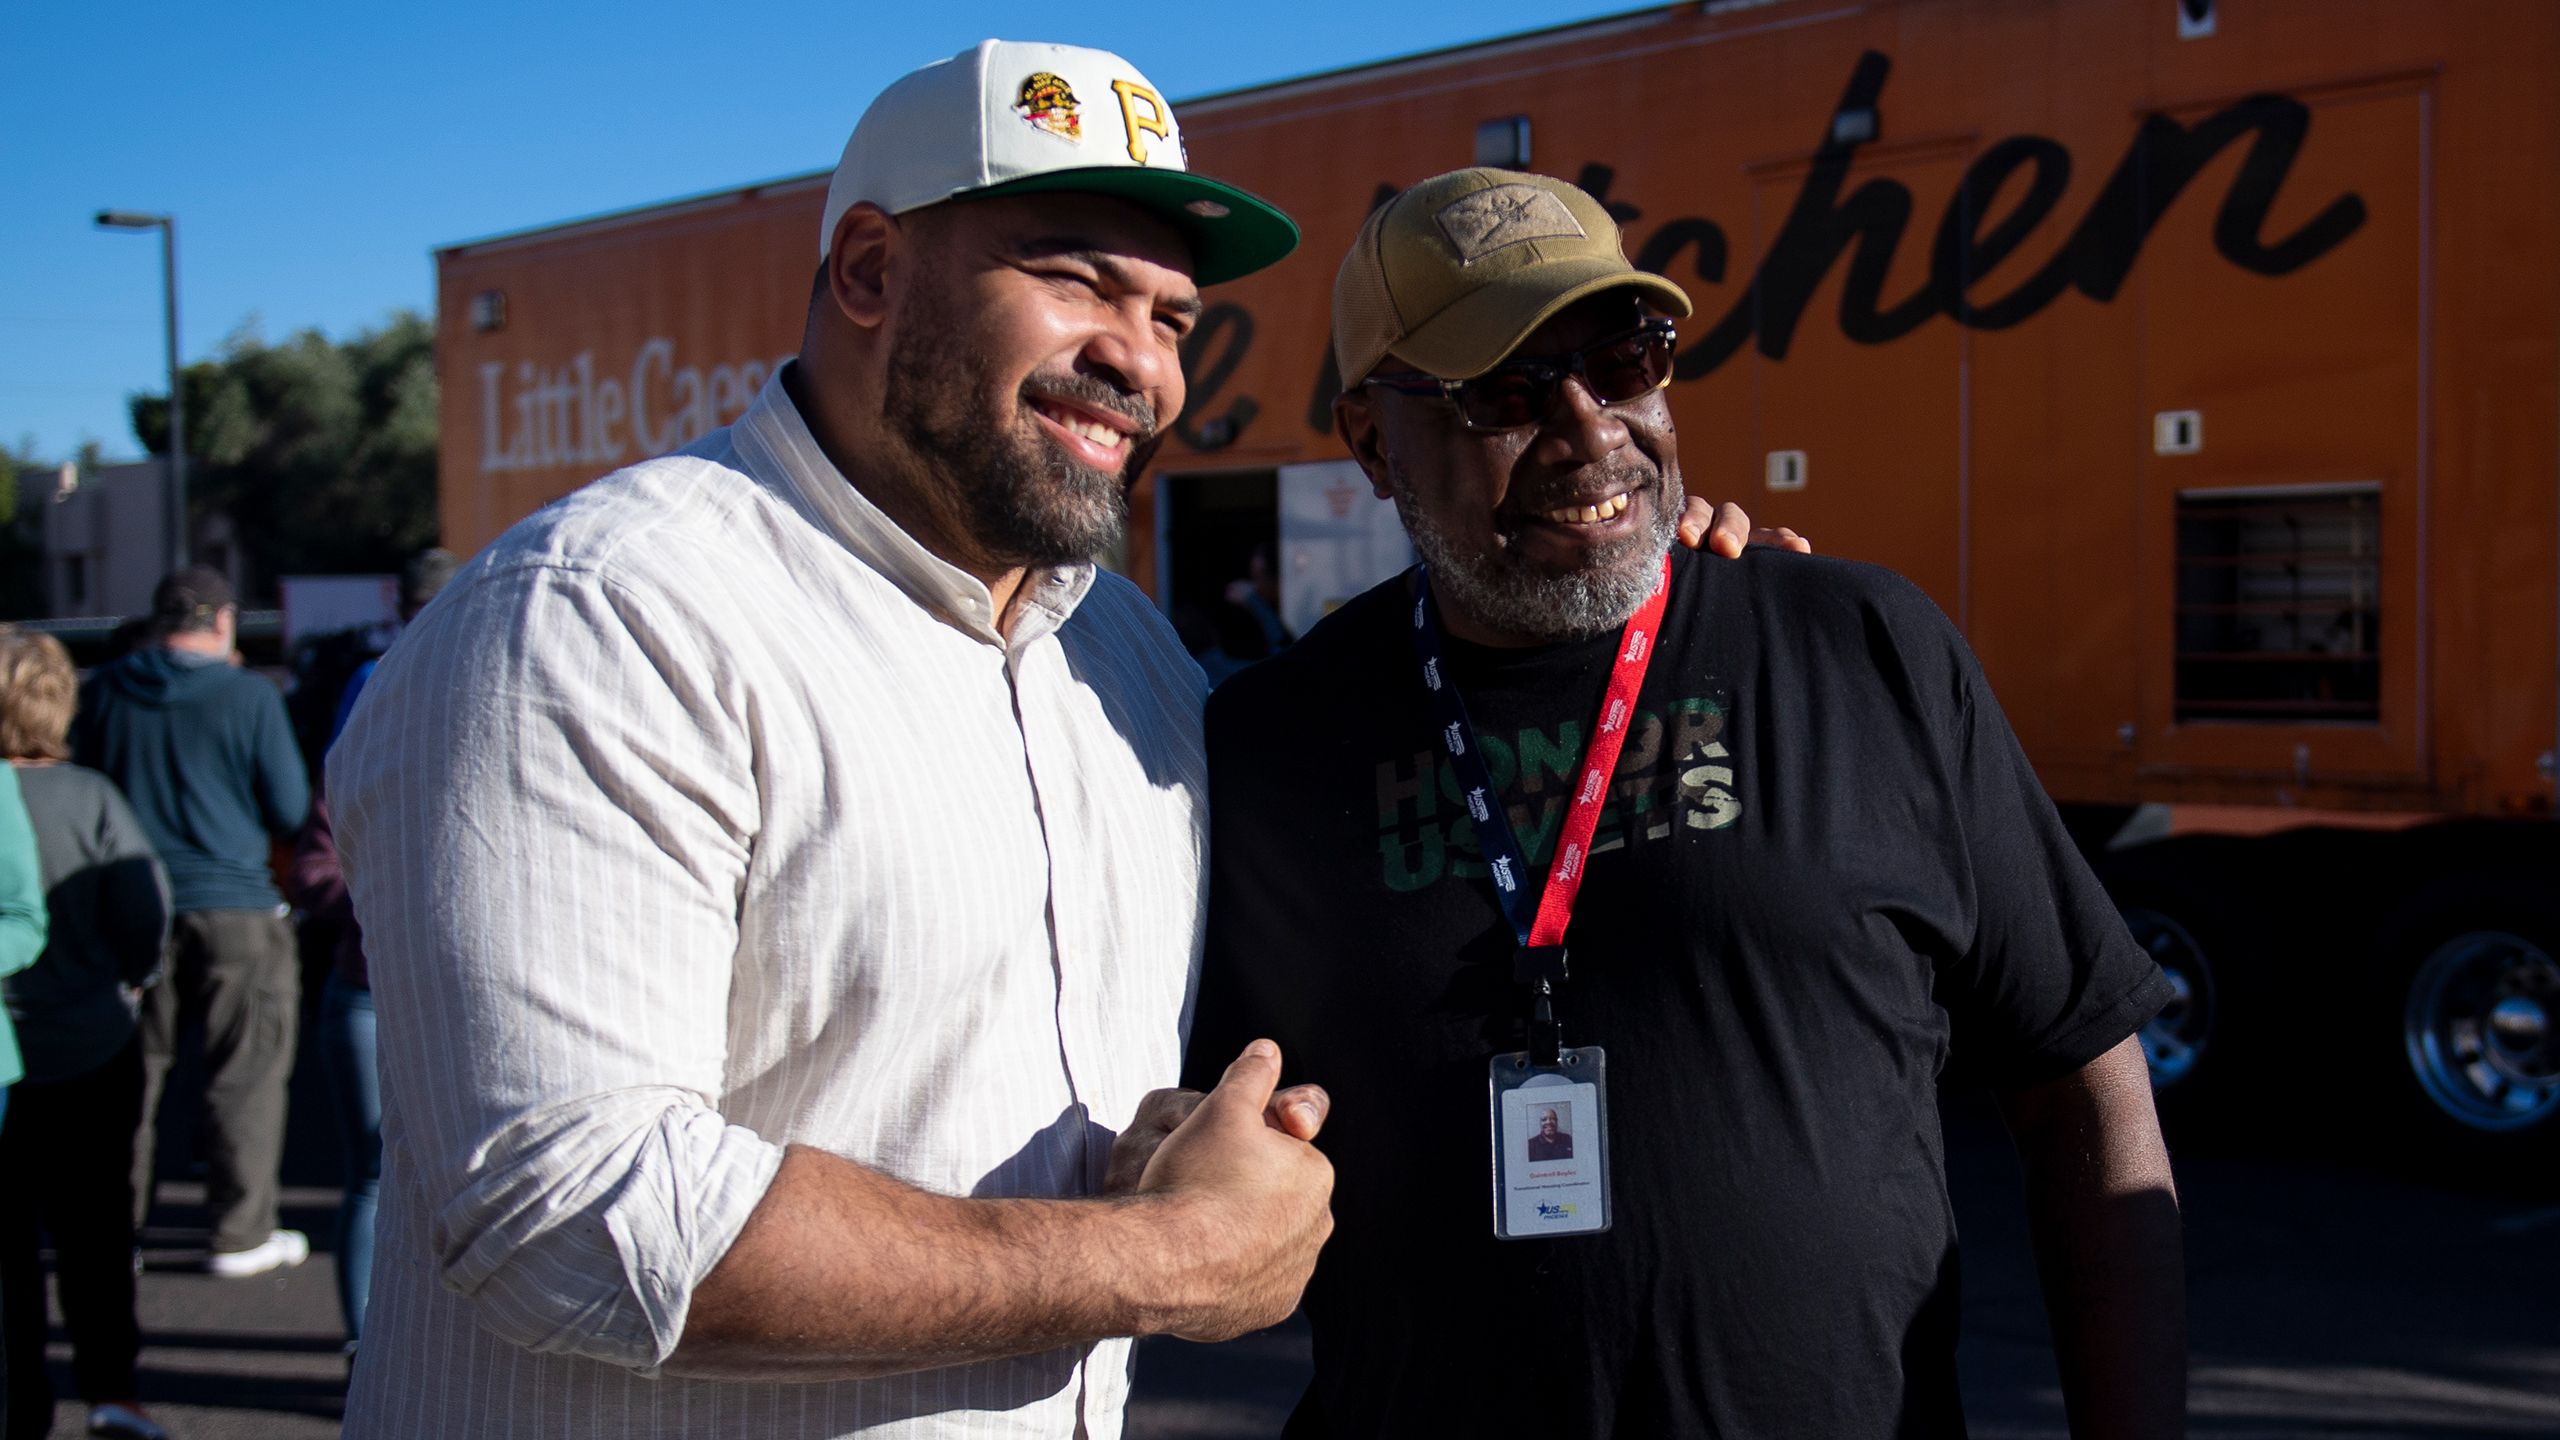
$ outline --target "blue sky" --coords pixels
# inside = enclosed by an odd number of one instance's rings
[[[864,103],[899,72],[992,35],[1101,45],[1125,53],[1173,96],[1192,95],[1637,8],[1638,0],[1504,0],[1115,7],[1004,3],[540,4],[134,4],[33,2],[0,7],[0,51],[11,79],[0,96],[0,446],[30,437],[41,456],[60,459],[95,438],[111,459],[140,454],[125,419],[125,396],[164,386],[158,236],[95,230],[90,217],[101,207],[169,212],[178,216],[182,353],[200,359],[244,324],[275,340],[308,326],[345,336],[402,307],[431,307],[433,245],[830,166]]]

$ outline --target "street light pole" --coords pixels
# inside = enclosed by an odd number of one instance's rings
[[[189,564],[191,551],[185,417],[178,330],[178,285],[175,261],[176,247],[174,214],[162,219],[164,274],[164,321],[166,360],[169,388],[169,505],[170,509],[169,570],[173,572]]]
[[[131,230],[158,229],[163,239],[164,319],[168,384],[167,501],[167,568],[172,572],[187,565],[190,554],[183,394],[178,331],[178,293],[175,260],[175,216],[111,210],[98,212],[95,223],[102,228]]]

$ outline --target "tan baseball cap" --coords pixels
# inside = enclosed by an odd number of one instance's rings
[[[1617,227],[1600,203],[1576,186],[1544,175],[1472,167],[1436,176],[1409,188],[1371,214],[1338,271],[1333,300],[1334,356],[1346,388],[1363,381],[1390,353],[1428,375],[1466,379],[1491,369],[1548,319],[1587,296],[1617,288],[1633,289],[1677,318],[1692,314],[1691,302],[1677,284],[1628,264]]]
[[[1191,172],[1173,108],[1140,71],[1111,51],[1055,44],[990,40],[906,74],[876,97],[857,124],[832,177],[818,239],[823,259],[840,219],[855,203],[870,202],[894,216],[961,196],[1059,191],[1106,194],[1153,213],[1183,235],[1193,254],[1195,281],[1207,286],[1274,264],[1295,248],[1300,232],[1284,212],[1241,189]]]

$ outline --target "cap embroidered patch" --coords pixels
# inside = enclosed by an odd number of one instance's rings
[[[1031,75],[1022,82],[1013,109],[1032,127],[1068,141],[1081,143],[1082,135],[1078,101],[1067,82],[1053,72],[1041,71]]]
[[[1544,239],[1584,238],[1587,232],[1563,202],[1547,191],[1527,184],[1503,184],[1470,193],[1442,208],[1434,218],[1464,266],[1505,248]]]

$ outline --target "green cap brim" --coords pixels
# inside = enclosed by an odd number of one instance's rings
[[[1130,165],[1093,167],[1043,172],[968,192],[970,196],[1055,192],[1100,194],[1127,201],[1164,220],[1183,235],[1193,255],[1193,280],[1202,287],[1222,283],[1262,270],[1290,254],[1300,242],[1300,229],[1283,211],[1246,191],[1213,179],[1183,171]]]

